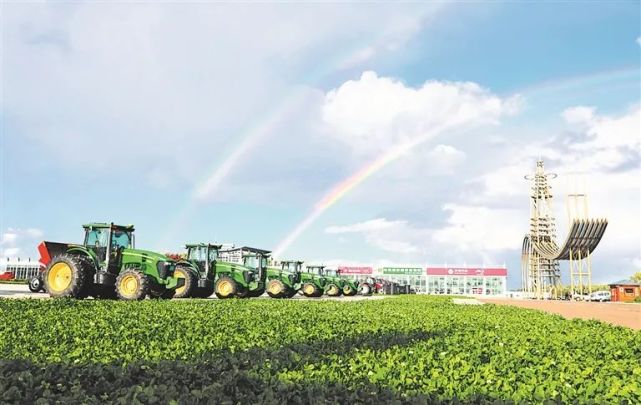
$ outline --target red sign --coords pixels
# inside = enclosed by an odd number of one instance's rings
[[[363,274],[366,275],[370,275],[374,272],[372,267],[364,267],[346,266],[342,266],[338,268],[338,272],[341,274],[348,274],[359,275]]]
[[[468,276],[507,276],[507,268],[458,268],[454,267],[446,268],[435,268],[429,267],[425,270],[427,275],[434,275],[445,276],[449,275]]]

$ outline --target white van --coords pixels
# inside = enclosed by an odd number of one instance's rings
[[[590,294],[589,299],[589,301],[596,301],[600,302],[609,301],[611,300],[611,293],[608,291],[598,291]]]

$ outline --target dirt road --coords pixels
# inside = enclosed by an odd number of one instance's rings
[[[480,299],[484,302],[501,305],[510,305],[525,308],[536,309],[558,314],[569,319],[573,318],[594,319],[617,325],[629,327],[634,329],[641,330],[641,304],[632,304],[605,302],[606,303],[590,302],[548,301],[523,300],[515,299]]]

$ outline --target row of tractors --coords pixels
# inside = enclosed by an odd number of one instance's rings
[[[85,234],[83,244],[75,244],[44,241],[38,247],[43,268],[39,275],[30,280],[29,287],[32,292],[45,291],[52,297],[84,298],[89,297],[127,300],[185,298],[206,298],[214,294],[220,299],[258,297],[266,293],[273,298],[290,298],[299,293],[307,297],[367,295],[376,294],[396,294],[411,293],[410,288],[386,280],[370,278],[360,283],[342,276],[335,270],[328,269],[323,266],[304,266],[302,261],[281,261],[279,266],[269,266],[269,251],[254,249],[243,254],[241,263],[228,262],[220,259],[221,245],[207,243],[187,244],[185,253],[174,257],[135,248],[134,227],[102,223],[83,224]]]

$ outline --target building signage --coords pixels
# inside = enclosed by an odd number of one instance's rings
[[[341,266],[337,269],[340,274],[353,275],[371,275],[373,272],[373,268],[364,266],[365,267],[351,266]]]
[[[449,268],[445,267],[428,267],[426,270],[426,275],[448,276],[507,276],[507,268],[457,268],[453,267]]]
[[[423,275],[423,269],[414,267],[385,267],[380,270],[383,275]]]

